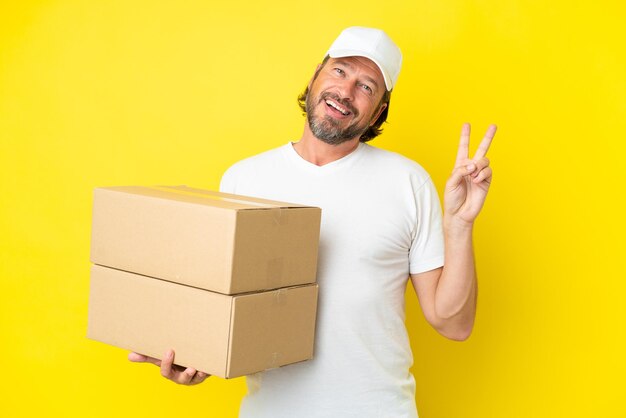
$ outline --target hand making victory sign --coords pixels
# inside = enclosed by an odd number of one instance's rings
[[[444,214],[447,222],[452,221],[456,224],[471,226],[483,206],[492,178],[492,172],[486,155],[497,129],[496,125],[490,125],[473,158],[469,159],[470,124],[466,123],[462,128],[461,137],[454,169],[446,184],[444,195]]]

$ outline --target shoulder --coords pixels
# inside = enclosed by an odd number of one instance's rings
[[[284,158],[285,147],[290,144],[287,144],[238,161],[229,167],[222,176],[220,190],[223,191],[232,192],[234,185],[242,178],[249,178],[257,173],[266,172],[273,167],[276,167],[278,161]]]
[[[234,176],[238,174],[253,172],[266,167],[271,167],[275,165],[278,160],[284,158],[284,151],[285,145],[278,147],[241,160],[235,163],[227,169],[223,176]]]
[[[238,170],[253,169],[261,165],[271,164],[275,163],[277,159],[283,158],[284,148],[287,146],[285,145],[245,158],[233,164],[226,172],[227,173],[230,171],[236,172]]]

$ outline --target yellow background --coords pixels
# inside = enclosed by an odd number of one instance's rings
[[[414,351],[418,409],[422,418],[626,417],[624,402],[626,293],[624,197],[626,180],[622,158],[626,151],[626,61],[624,51],[626,13],[622,1],[393,1],[170,1],[2,1],[0,8],[0,360],[2,364],[0,415],[4,417],[56,416],[73,417],[190,416],[235,417],[245,389],[244,380],[211,379],[197,387],[179,387],[161,378],[153,366],[128,363],[125,351],[86,339],[91,198],[95,186],[141,184],[183,184],[216,190],[222,172],[236,160],[299,138],[304,123],[295,100],[333,39],[347,25],[383,27],[402,48],[405,58],[384,134],[371,144],[399,152],[425,165],[440,191],[453,164],[461,123],[473,122],[474,147],[491,121],[501,126],[489,154],[495,174],[491,193],[476,226],[475,239],[480,287],[477,321],[473,336],[465,343],[449,342],[429,328],[421,314],[413,291],[407,292],[407,321]]]

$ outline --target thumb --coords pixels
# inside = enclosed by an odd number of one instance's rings
[[[132,362],[144,362],[147,360],[147,356],[134,352],[130,352],[128,355],[128,360]]]
[[[470,174],[476,170],[476,165],[471,161],[467,163],[455,168],[449,178],[447,184],[448,188],[453,188],[457,186],[462,180],[466,176]]]
[[[132,362],[146,362],[160,366],[161,362],[161,360],[141,354],[134,352],[130,352],[128,355],[128,360]]]

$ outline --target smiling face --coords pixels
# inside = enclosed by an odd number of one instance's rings
[[[343,58],[329,58],[318,70],[317,76],[311,82],[306,100],[306,110],[309,127],[314,135],[319,139],[329,144],[336,145],[360,137],[370,126],[374,124],[380,114],[386,108],[386,103],[381,103],[386,88],[382,74],[375,63],[365,57],[345,57]]]

